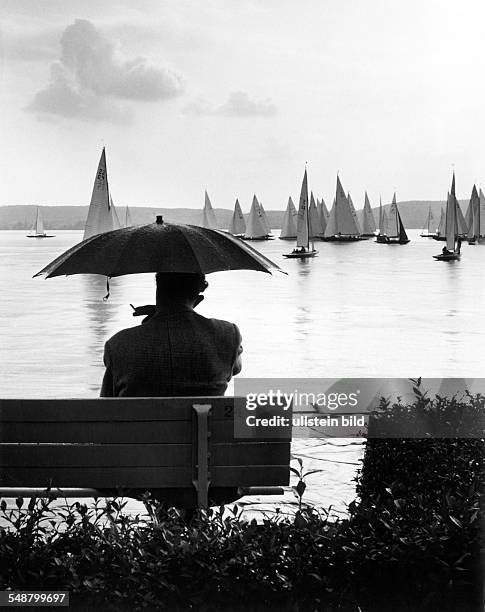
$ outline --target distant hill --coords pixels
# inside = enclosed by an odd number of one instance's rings
[[[88,206],[41,206],[45,227],[52,230],[72,230],[83,229],[87,215]],[[202,211],[184,208],[130,207],[130,213],[134,224],[154,223],[156,215],[162,215],[167,222],[190,224],[200,224],[202,219]],[[441,208],[445,206],[445,201],[406,201],[397,203],[405,227],[409,229],[422,228],[427,218],[430,205],[435,219],[439,220]],[[0,230],[28,230],[32,227],[36,211],[36,206],[30,205],[8,205],[0,207]],[[224,228],[228,228],[232,215],[232,211],[227,209],[215,209],[216,216],[220,226]],[[280,230],[282,222],[284,211],[266,211],[268,216],[271,228]],[[121,220],[125,213],[125,208],[117,206],[117,210]],[[464,215],[468,204],[468,200],[460,202]],[[378,208],[373,208],[374,214],[377,223],[379,212]],[[389,209],[389,203],[382,208]]]

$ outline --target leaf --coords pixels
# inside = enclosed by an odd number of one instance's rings
[[[463,526],[461,522],[455,517],[451,515],[449,517],[452,522],[457,526],[460,528],[463,528]]]
[[[316,473],[320,473],[325,471],[321,469],[315,469],[313,470],[308,471],[302,475],[304,476],[302,477],[306,477],[310,475]]]

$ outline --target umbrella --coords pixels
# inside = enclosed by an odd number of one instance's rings
[[[93,236],[76,245],[59,256],[34,276],[44,275],[48,278],[57,276],[79,274],[97,274],[109,277],[139,273],[171,272],[176,273],[199,273],[206,274],[218,271],[245,269],[271,273],[273,269],[285,273],[272,261],[239,239],[224,231],[188,225],[165,223],[161,216],[157,216],[156,223],[119,229]]]

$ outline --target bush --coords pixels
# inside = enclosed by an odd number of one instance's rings
[[[260,524],[243,522],[235,510],[228,518],[218,509],[199,513],[189,522],[176,509],[165,509],[146,500],[154,520],[147,522],[124,515],[122,500],[109,501],[105,510],[97,502],[92,510],[79,503],[54,511],[49,500],[16,501],[18,508],[10,511],[1,505],[4,520],[10,524],[0,532],[0,589],[69,590],[72,609],[132,610],[155,609],[180,610],[314,610],[358,612],[434,610],[438,611],[481,610],[479,562],[483,532],[480,527],[484,479],[484,439],[472,438],[397,439],[369,438],[357,488],[359,499],[351,504],[349,519],[329,522],[325,511],[299,510],[293,519],[270,519]],[[483,399],[469,397],[464,403],[436,398],[432,402],[420,394],[418,385],[416,401],[407,407],[399,401],[392,405],[383,401],[373,423],[374,432],[386,434],[386,427],[399,425],[400,417],[409,428],[413,418],[421,422],[426,414],[447,415],[470,411],[483,414]]]

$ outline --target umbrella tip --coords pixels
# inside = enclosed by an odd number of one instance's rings
[[[161,215],[157,215],[156,218],[156,223],[159,224],[163,224],[163,216]]]

